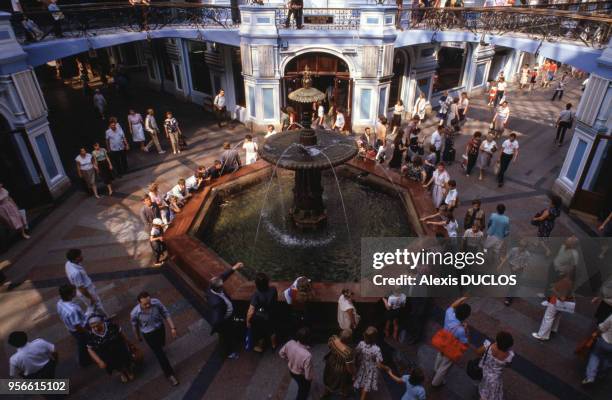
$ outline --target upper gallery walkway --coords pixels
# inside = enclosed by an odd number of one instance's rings
[[[447,41],[483,42],[505,46],[533,53],[538,52],[590,72],[597,72],[597,60],[608,43],[612,32],[612,1],[572,4],[556,4],[541,6],[436,8],[412,8],[412,6],[364,5],[339,8],[304,8],[304,29],[284,28],[289,9],[275,4],[259,5],[255,4],[236,7],[176,2],[158,2],[145,6],[132,6],[127,2],[101,2],[63,6],[61,24],[63,38],[54,36],[54,20],[46,9],[26,9],[25,14],[40,27],[42,33],[35,42],[25,42],[24,15],[13,13],[12,20],[17,37],[23,40],[29,63],[34,66],[91,49],[156,38],[183,38],[211,41],[238,46],[242,36],[265,34],[290,39],[294,37],[330,40],[347,37],[362,39],[376,37],[394,40],[397,47]],[[59,39],[63,46],[57,46]]]

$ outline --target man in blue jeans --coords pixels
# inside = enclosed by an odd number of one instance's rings
[[[604,367],[612,365],[612,314],[605,321],[598,325],[597,332],[598,336],[589,355],[586,371],[586,376],[582,383],[584,385],[590,384],[594,382],[597,376],[599,370],[600,364],[604,364]]]
[[[455,338],[464,344],[468,344],[467,327],[466,319],[471,315],[471,309],[470,305],[465,303],[468,297],[461,297],[454,302],[447,309],[445,313],[444,325],[444,329],[452,333]],[[445,378],[453,364],[451,360],[439,352],[438,352],[435,360],[434,369],[435,374],[431,382],[432,387],[438,387],[445,384]]]

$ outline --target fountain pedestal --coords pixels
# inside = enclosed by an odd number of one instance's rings
[[[321,170],[296,170],[293,191],[293,206],[290,211],[290,215],[294,223],[298,228],[305,229],[315,229],[325,224],[327,219],[322,197],[323,189],[321,182]]]

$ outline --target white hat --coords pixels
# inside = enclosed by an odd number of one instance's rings
[[[152,224],[155,225],[164,225],[162,220],[159,218],[155,218],[154,220],[153,218]]]

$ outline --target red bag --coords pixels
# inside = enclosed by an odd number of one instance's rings
[[[468,345],[463,343],[456,338],[451,332],[445,329],[440,329],[432,338],[432,346],[438,350],[442,354],[454,362],[458,362],[462,358],[463,354],[467,351]]]

